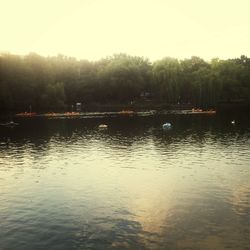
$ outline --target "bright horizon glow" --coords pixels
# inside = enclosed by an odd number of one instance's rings
[[[223,59],[239,57],[243,55],[250,56],[250,17],[249,13],[250,5],[250,0],[173,0],[61,0],[0,0],[0,28],[1,32],[0,53],[6,52],[23,55],[32,52],[45,56],[51,56],[59,54],[76,57],[77,59],[98,60],[104,57],[119,53],[146,57],[153,61],[168,56],[181,59],[197,56],[207,60],[217,57]]]

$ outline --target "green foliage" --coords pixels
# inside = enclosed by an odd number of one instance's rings
[[[96,62],[90,62],[86,60],[79,61],[73,58],[61,55],[46,58],[33,53],[26,56],[20,56],[9,54],[0,54],[0,109],[5,110],[11,109],[26,111],[31,105],[36,111],[62,109],[77,102],[88,103],[113,104],[120,103],[125,104],[134,101],[142,101],[143,92],[148,94],[148,100],[167,104],[188,103],[198,106],[214,106],[221,101],[250,101],[250,59],[245,56],[236,59],[220,60],[216,58],[209,63],[198,57],[193,57],[180,61],[174,58],[167,57],[152,63],[145,58],[121,54],[117,54],[100,60]]]
[[[181,68],[178,60],[173,58],[167,57],[163,59],[155,62],[152,69],[155,86],[156,95],[160,97],[160,99],[165,101],[169,103],[174,103],[178,102],[179,98],[180,87],[181,75]]]

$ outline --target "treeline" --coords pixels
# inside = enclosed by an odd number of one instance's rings
[[[239,58],[226,60],[214,59],[209,63],[198,57],[182,60],[167,57],[152,63],[146,58],[119,54],[94,62],[67,57],[60,55],[53,57],[43,57],[33,53],[26,56],[7,54],[0,54],[0,110],[28,110],[30,106],[35,111],[66,109],[78,102],[85,104],[113,105],[120,104],[137,103],[190,104],[197,107],[214,107],[220,102],[229,102],[236,101],[241,102],[250,100],[250,59],[243,55]]]

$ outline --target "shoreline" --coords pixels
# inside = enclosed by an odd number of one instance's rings
[[[50,113],[39,114],[33,113],[20,113],[15,115],[15,118],[26,118],[39,117],[52,119],[61,118],[82,118],[113,117],[133,117],[137,116],[142,117],[150,116],[165,115],[169,114],[184,115],[195,115],[199,114],[206,115],[215,115],[217,111],[213,110],[205,111],[197,110],[199,111],[193,110],[166,110],[158,111],[154,110],[146,111],[142,111],[134,112],[136,111],[122,110],[124,111],[120,111],[116,112],[117,111],[110,112],[77,112],[55,113],[54,112]]]
[[[62,108],[53,108],[46,110],[41,110],[33,108],[34,111],[16,110],[17,109],[3,111],[0,117],[60,117],[95,116],[116,116],[120,115],[125,116],[131,116],[135,115],[142,116],[149,116],[163,114],[213,114],[218,113],[222,114],[241,113],[248,113],[250,110],[250,103],[232,103],[221,102],[215,106],[204,107],[200,107],[190,104],[162,104],[158,103],[138,104],[95,104],[91,104],[83,105],[81,111],[75,111],[75,107],[69,106]],[[71,111],[67,110],[71,109]]]

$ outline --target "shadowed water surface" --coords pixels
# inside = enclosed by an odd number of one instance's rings
[[[246,117],[238,118],[235,125],[230,124],[230,118],[214,116],[170,116],[87,119],[52,120],[42,119],[19,119],[19,126],[12,128],[0,127],[0,249],[6,250],[53,249],[236,249],[250,249],[250,136],[249,121]],[[167,121],[173,123],[173,128],[166,131],[162,130],[162,124]],[[103,122],[109,125],[108,130],[99,130],[97,126]]]

